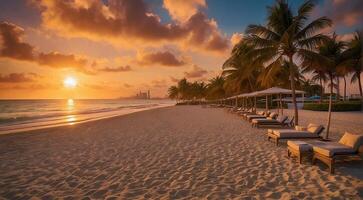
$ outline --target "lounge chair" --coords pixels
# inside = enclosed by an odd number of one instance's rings
[[[295,127],[294,118],[295,117],[290,117],[292,118],[289,118],[284,122],[284,126],[287,127]]]
[[[251,109],[246,109],[237,113],[238,114],[242,116],[245,114],[248,114],[253,113],[253,108],[249,108]]]
[[[276,144],[278,146],[280,140],[297,139],[314,139],[321,138],[321,134],[325,128],[322,125],[310,124],[306,128],[304,127],[298,126],[294,129],[269,129],[267,133],[267,136],[269,141],[272,139]]]
[[[247,113],[243,114],[243,118],[247,120],[249,117],[258,117],[265,116],[266,112],[265,114],[265,111],[258,111],[255,113]]]
[[[278,115],[277,113],[273,112],[271,113],[270,113],[262,115],[249,115],[247,116],[247,120],[250,122],[252,122],[253,119],[276,119]]]
[[[363,144],[363,135],[354,134],[347,132],[345,132],[345,133],[341,139],[337,142],[315,142],[317,143],[312,142],[311,144],[313,147],[313,164],[315,164],[317,159],[321,161],[329,166],[330,173],[332,174],[334,173],[335,163],[336,159],[340,158],[344,158],[352,156],[359,156],[360,151],[359,153],[360,148]]]
[[[252,127],[256,127],[258,128],[262,126],[275,127],[283,127],[285,126],[284,122],[289,118],[286,116],[281,116],[283,115],[279,116],[278,115],[277,119],[253,119],[251,123]]]

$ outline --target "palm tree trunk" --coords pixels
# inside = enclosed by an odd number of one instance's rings
[[[331,116],[332,101],[333,87],[333,77],[330,77],[331,84],[330,91],[329,103],[328,114],[328,118],[327,129],[325,137],[325,139],[328,139],[329,135],[330,128]]]
[[[321,78],[319,79],[320,81],[320,85],[321,87],[320,92],[320,96],[319,103],[322,103],[322,99],[324,94],[324,88],[323,83]]]
[[[337,79],[336,92],[336,101],[340,101],[340,79],[337,75]]]
[[[290,78],[292,94],[292,98],[294,109],[294,121],[295,125],[298,125],[298,111],[296,99],[295,84],[295,72],[293,68],[294,64],[293,63],[292,55],[289,56],[290,72]]]
[[[346,78],[344,74],[343,78],[344,82],[344,95],[343,100],[346,101]]]
[[[362,90],[361,77],[360,76],[361,72],[357,72],[357,76],[359,87],[360,94],[361,100],[361,111],[363,111],[363,97]]]

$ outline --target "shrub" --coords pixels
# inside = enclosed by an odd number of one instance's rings
[[[359,111],[361,110],[361,106],[360,102],[342,102],[334,103],[333,101],[332,107],[332,111],[336,112],[349,111]],[[329,104],[325,102],[320,104],[318,103],[304,103],[304,107],[303,108],[304,110],[323,111],[328,111],[329,105]]]

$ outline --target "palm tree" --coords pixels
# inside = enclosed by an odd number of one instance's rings
[[[225,92],[224,87],[225,81],[223,77],[221,76],[217,76],[209,80],[209,82],[207,86],[207,95],[208,99],[219,99],[225,97]]]
[[[179,93],[179,98],[183,100],[186,100],[190,98],[189,95],[190,97],[190,90],[189,92],[190,83],[184,78],[182,79],[178,82],[177,86]]]
[[[327,38],[321,34],[316,34],[317,31],[331,25],[332,24],[331,20],[326,17],[321,17],[312,21],[306,25],[305,25],[308,21],[309,16],[315,5],[312,0],[309,0],[302,4],[295,15],[289,6],[286,0],[278,0],[274,6],[268,8],[268,21],[266,26],[258,25],[249,25],[246,31],[248,35],[246,40],[256,48],[251,55],[256,55],[256,59],[262,61],[269,68],[281,68],[285,62],[288,62],[290,83],[292,92],[292,97],[294,106],[295,124],[298,124],[298,114],[295,89],[295,75],[299,71],[294,63],[295,58],[311,52],[310,50]]]
[[[312,81],[319,81],[320,89],[320,96],[319,103],[323,103],[322,102],[324,95],[324,91],[325,91],[323,83],[325,83],[327,81],[327,77],[326,73],[322,70],[318,69],[307,69],[307,71],[312,71],[313,75],[312,77]]]
[[[248,57],[248,53],[252,50],[252,46],[247,45],[243,40],[234,46],[231,55],[224,63],[222,67],[223,70],[222,75],[225,79],[225,89],[227,93],[231,94],[235,94],[245,92],[251,92],[257,90],[258,85],[257,82],[257,78],[263,68],[255,63]]]
[[[191,94],[192,95],[190,95],[192,99],[197,99],[199,100],[203,98],[204,96],[205,98],[206,86],[204,82],[196,82],[198,81],[191,83],[190,86],[189,90]]]
[[[168,95],[170,99],[174,99],[178,100],[179,92],[178,87],[176,86],[173,86],[169,87],[168,91]]]
[[[342,76],[344,83],[343,81],[344,85],[344,89],[343,92],[344,98],[343,96],[343,101],[346,101],[346,91],[347,89],[346,76],[350,74],[351,72],[351,68],[346,65],[342,64],[341,66],[338,66],[337,70],[338,80],[340,76],[341,78]]]
[[[301,89],[306,92],[306,93],[308,96],[312,96],[318,93],[320,93],[321,89],[321,86],[314,83],[315,82],[311,79],[306,79],[302,81]]]
[[[353,39],[348,43],[348,47],[343,53],[343,57],[345,60],[342,65],[348,67],[353,74],[351,81],[352,83],[357,82],[358,82],[359,90],[361,98],[363,95],[362,91],[361,74],[363,66],[362,55],[363,55],[362,48],[362,42],[363,32],[361,29],[360,31],[356,31]],[[363,97],[362,100],[363,102]]]
[[[343,59],[342,53],[345,46],[345,43],[337,40],[335,33],[331,38],[323,43],[318,47],[318,53],[312,52],[308,54],[304,55],[304,61],[302,64],[303,66],[312,68],[314,67],[319,70],[324,71],[327,75],[330,81],[330,95],[329,99],[328,118],[327,126],[326,139],[328,139],[329,135],[331,118],[332,98],[334,85],[334,81],[338,75],[337,72],[338,67],[342,65]]]

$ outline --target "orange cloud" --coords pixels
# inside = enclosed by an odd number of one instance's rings
[[[141,0],[109,0],[106,5],[101,1],[80,1],[72,0],[68,1],[58,0],[49,1],[45,0],[38,0],[41,11],[43,26],[49,29],[55,30],[61,34],[70,37],[85,37],[90,39],[108,41],[114,43],[120,42],[126,46],[133,47],[137,44],[142,45],[148,45],[161,44],[167,42],[171,42],[182,45],[204,50],[221,52],[227,50],[230,44],[228,39],[221,34],[216,23],[213,19],[208,19],[206,15],[196,9],[193,11],[191,16],[182,14],[189,18],[181,23],[173,23],[165,24],[161,23],[160,18],[155,14],[150,12],[148,5]],[[190,3],[193,5],[203,6],[206,2],[201,1],[198,3]],[[181,14],[176,14],[173,16],[181,16]]]
[[[172,53],[168,51],[162,51],[164,52],[159,52],[143,53],[139,53],[137,63],[138,63],[142,65],[148,65],[159,64],[159,65],[175,67],[184,65],[187,63],[181,59],[179,59]]]
[[[99,68],[98,71],[109,72],[125,72],[130,71],[133,69],[128,65],[124,66],[114,67],[107,67]]]
[[[240,42],[243,38],[243,34],[241,33],[233,33],[230,40],[232,45],[233,46]]]
[[[197,13],[200,7],[205,7],[207,6],[205,0],[186,0],[188,1],[182,0],[164,0],[163,3],[163,7],[168,11],[170,15],[173,19],[181,22],[185,22],[192,16]]]
[[[209,72],[201,68],[196,65],[193,65],[191,70],[189,71],[184,72],[184,74],[186,78],[199,78],[207,74]]]
[[[16,83],[29,82],[33,82],[36,80],[34,79],[40,76],[34,73],[12,73],[5,75],[4,75],[0,73],[0,82],[3,83]]]
[[[0,36],[1,42],[0,53],[0,57],[6,57],[18,60],[22,60],[34,62],[38,64],[55,68],[72,68],[83,73],[88,74],[95,74],[87,68],[88,60],[83,58],[79,58],[78,56],[70,54],[63,54],[56,52],[45,53],[43,52],[36,52],[35,47],[30,44],[23,42],[22,38],[24,34],[24,29],[14,24],[7,22],[0,22]]]
[[[168,86],[166,80],[164,79],[160,80],[152,80],[151,83],[152,83],[152,87],[157,88],[163,88]]]
[[[72,68],[80,72],[82,72],[86,74],[93,74],[95,73],[86,68],[86,66],[88,62],[87,60],[82,58],[78,58],[74,55],[70,54],[71,55],[67,55],[56,52],[51,52],[49,53],[40,53],[38,57],[37,61],[40,65],[44,65],[56,68]]]
[[[170,78],[171,82],[176,83],[180,80],[172,76],[170,76]]]

